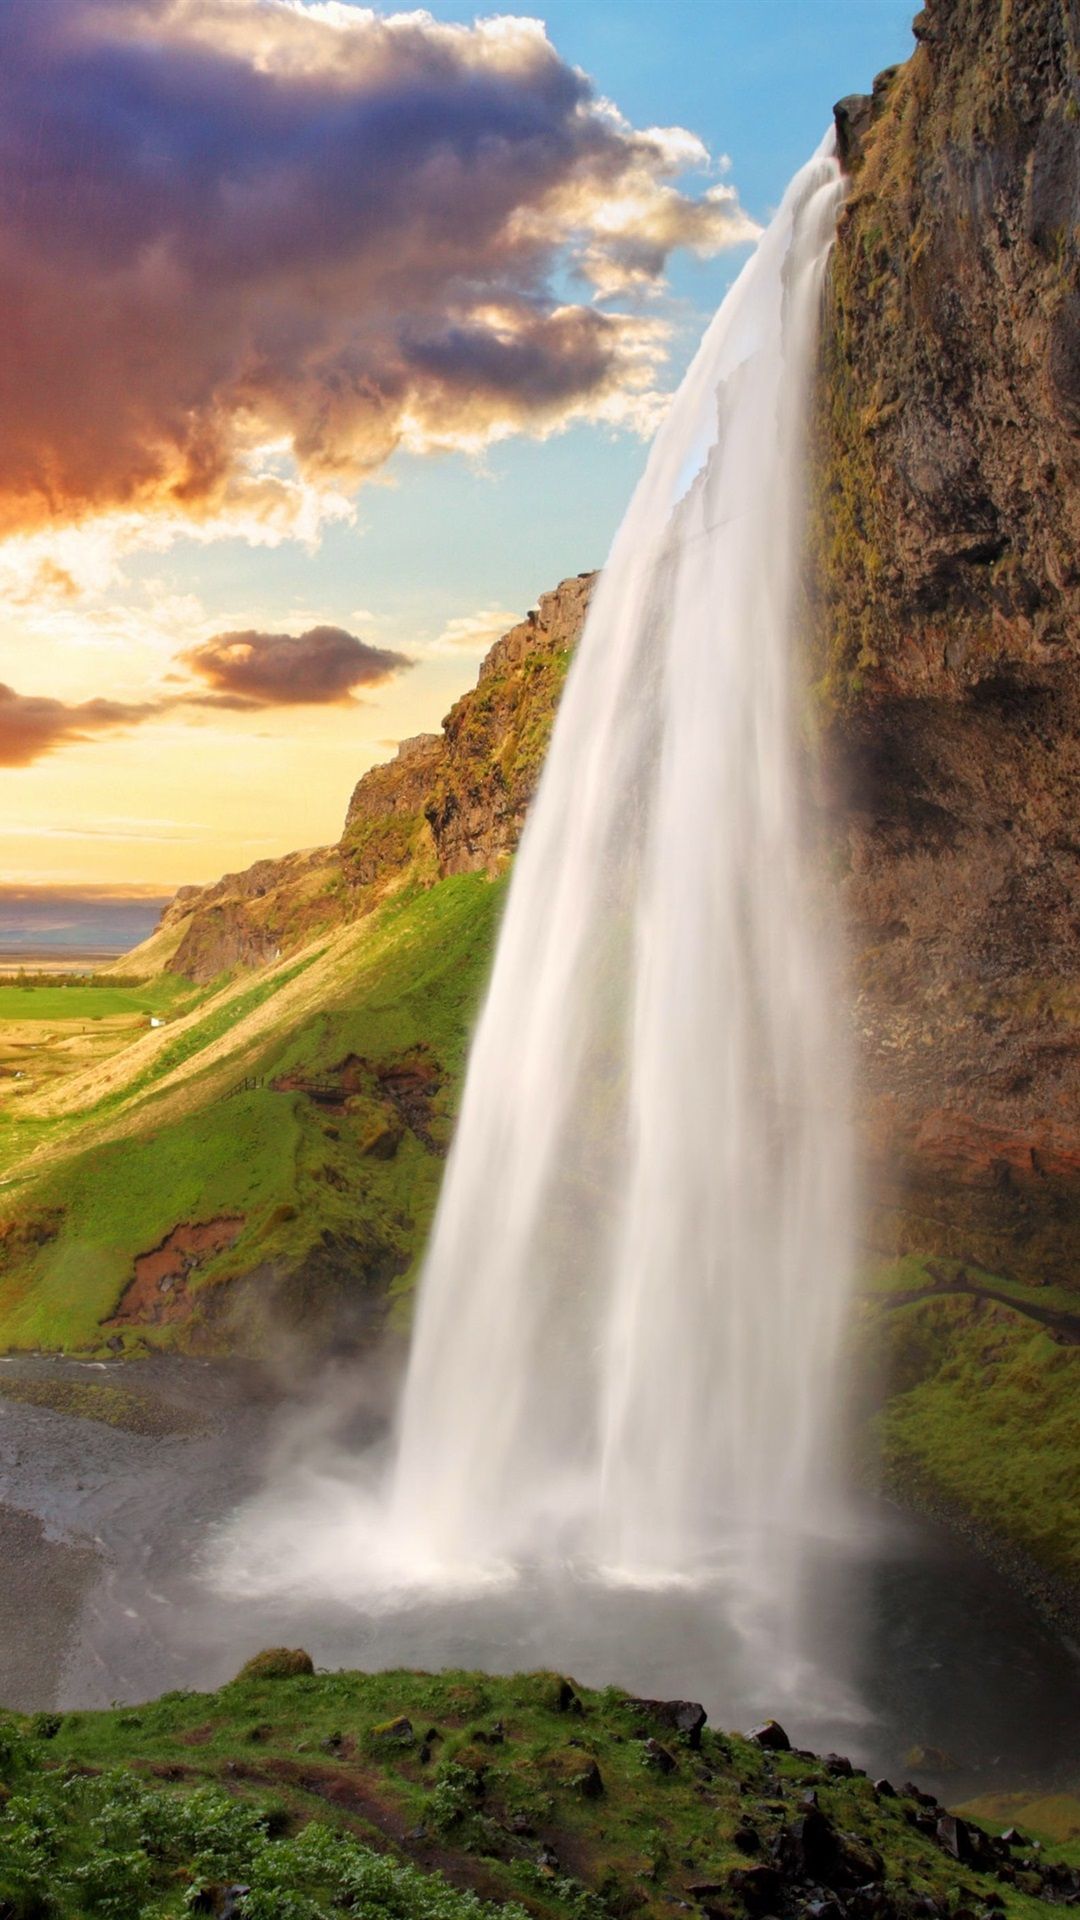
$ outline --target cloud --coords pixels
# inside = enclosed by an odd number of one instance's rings
[[[676,182],[709,159],[700,142],[680,129],[633,129],[557,52],[539,21],[501,17],[464,26],[320,0],[37,0],[0,7],[0,534],[54,528],[109,514],[158,525],[316,534],[322,512],[347,513],[349,494],[397,449],[480,448],[513,432],[547,433],[580,418],[640,426],[652,419],[667,330],[655,314],[610,309],[612,296],[656,290],[676,246],[705,253],[750,239],[755,230],[727,184],[691,197]]]
[[[112,842],[129,840],[162,845],[178,842],[190,842],[193,838],[216,836],[217,828],[208,824],[156,820],[152,817],[110,816],[95,816],[96,823],[92,824],[84,817],[76,824],[64,825],[8,820],[7,829],[10,838],[23,842],[35,840],[107,840]]]
[[[0,905],[5,912],[13,908],[34,909],[40,905],[49,908],[59,904],[68,905],[93,904],[103,901],[115,903],[134,901],[166,902],[171,896],[156,883],[97,883],[58,885],[36,882],[14,883],[0,885]]]
[[[90,739],[98,733],[137,724],[160,710],[160,702],[127,703],[98,698],[73,705],[50,697],[20,695],[8,686],[0,683],[0,768],[26,767],[57,748]]]
[[[140,703],[97,698],[72,703],[46,696],[23,695],[0,682],[0,768],[24,768],[61,747],[88,742],[97,734],[131,727],[161,716],[210,708],[249,713],[273,708],[350,703],[355,688],[379,685],[414,664],[408,655],[369,644],[336,626],[318,625],[298,636],[252,630],[223,633],[181,653],[176,662],[210,691],[182,685],[177,692],[160,693]],[[182,682],[183,676],[172,672],[166,679]]]
[[[394,650],[373,646],[337,627],[320,624],[298,636],[250,630],[224,633],[182,653],[179,661],[211,687],[211,704],[242,709],[295,705],[319,705],[348,702],[355,687],[378,685],[413,664],[409,657]]]
[[[485,655],[492,645],[520,621],[521,615],[498,607],[487,607],[470,614],[452,618],[425,651],[432,656],[476,657]]]

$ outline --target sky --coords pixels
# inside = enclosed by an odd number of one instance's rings
[[[442,0],[420,13],[313,0],[0,0],[0,780],[5,786],[0,928],[34,896],[66,902],[162,894],[291,849],[336,839],[355,779],[412,733],[435,730],[493,639],[563,577],[602,564],[668,395],[792,173],[821,140],[835,101],[911,51],[911,0],[560,0],[495,16]]]

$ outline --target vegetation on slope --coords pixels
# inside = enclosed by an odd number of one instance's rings
[[[229,982],[128,1061],[127,1078],[102,1073],[84,1080],[82,1103],[19,1125],[31,1135],[29,1156],[9,1163],[8,1203],[17,1205],[17,1227],[0,1238],[0,1346],[76,1350],[174,1344],[259,1348],[280,1315],[332,1338],[336,1319],[355,1332],[380,1316],[389,1282],[408,1277],[431,1218],[471,1022],[488,964],[502,888],[478,875],[463,875],[394,899],[332,940],[258,977]],[[125,1292],[139,1280],[139,1262],[158,1253],[178,1226],[239,1220],[240,1233],[202,1258],[191,1249],[138,1317],[121,1311]],[[223,1282],[248,1279],[242,1300],[226,1304]]]
[[[181,889],[152,938],[89,987],[12,991],[14,1019],[6,1029],[0,997],[0,1347],[118,1351],[179,1342],[209,1351],[259,1350],[284,1326],[317,1346],[368,1336],[386,1314],[390,1291],[406,1293],[434,1205],[468,1035],[491,954],[500,887],[541,767],[559,693],[589,603],[591,575],[564,582],[488,653],[477,688],[457,702],[439,734],[401,743],[397,757],[359,780],[338,846],[260,862],[205,889]]]
[[[502,1679],[467,1673],[313,1674],[295,1657],[261,1659],[215,1695],[173,1694],[138,1710],[0,1719],[0,1908],[13,1920],[149,1920],[200,1912],[246,1920],[321,1920],[355,1912],[383,1920],[479,1920],[479,1899],[544,1920],[659,1920],[675,1907],[719,1920],[772,1912],[891,1916],[1047,1913],[1045,1892],[1071,1890],[1074,1851],[987,1842],[979,1828],[951,1821],[929,1796],[875,1786],[845,1763],[710,1732],[690,1703],[639,1702],[614,1689],[592,1694],[548,1673]]]
[[[1064,1288],[1032,1287],[960,1263],[911,1257],[879,1264],[861,1301],[857,1354],[861,1376],[880,1385],[880,1406],[870,1425],[875,1469],[879,1455],[886,1487],[921,1504],[939,1504],[980,1524],[988,1538],[1021,1548],[1037,1566],[1072,1583],[1080,1582],[1080,1516],[1075,1501],[1080,1469],[1080,1321],[1075,1294]]]

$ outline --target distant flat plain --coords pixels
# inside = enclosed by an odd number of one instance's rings
[[[61,947],[31,949],[0,945],[0,976],[16,975],[21,971],[27,973],[91,973],[118,960],[123,948],[96,948],[72,949]]]

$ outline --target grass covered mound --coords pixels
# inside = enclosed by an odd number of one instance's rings
[[[552,1920],[616,1920],[686,1911],[714,1920],[764,1914],[913,1920],[920,1915],[1040,1915],[1078,1886],[1068,1848],[989,1840],[978,1825],[951,1818],[927,1796],[874,1784],[834,1756],[825,1761],[759,1740],[712,1733],[689,1703],[639,1702],[614,1689],[592,1694],[548,1673],[502,1679],[466,1673],[284,1674],[242,1677],[213,1695],[175,1693],[139,1710],[0,1718],[0,1911],[7,1920],[160,1920],[197,1912],[244,1920],[327,1920],[342,1914],[409,1920],[481,1920],[486,1903]]]

